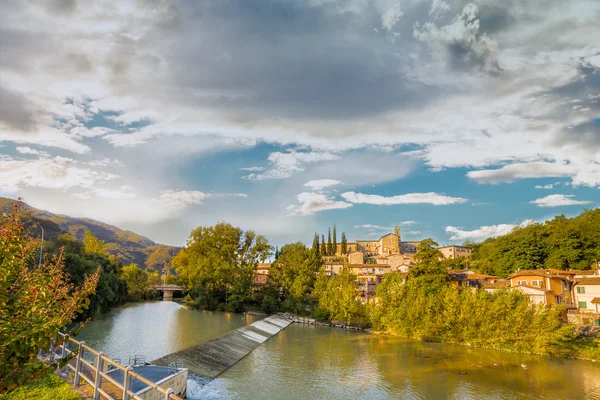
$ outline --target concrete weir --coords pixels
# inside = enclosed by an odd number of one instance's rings
[[[192,373],[200,377],[215,378],[240,360],[264,342],[292,323],[289,319],[279,316],[270,316],[262,320],[226,333],[220,336],[202,343],[168,355],[153,361],[152,364],[166,366],[174,362],[179,362]]]

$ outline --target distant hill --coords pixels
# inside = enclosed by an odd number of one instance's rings
[[[171,255],[180,249],[156,243],[146,237],[131,231],[121,229],[115,226],[88,218],[77,218],[53,213],[35,208],[23,203],[25,212],[29,213],[33,219],[41,225],[44,230],[46,239],[50,239],[67,232],[82,242],[87,231],[89,231],[100,240],[104,241],[106,250],[117,257],[123,264],[137,263],[141,268],[161,269],[164,264],[170,260]],[[0,197],[0,210],[5,212],[18,202],[12,199]]]
[[[470,266],[484,273],[502,276],[506,276],[520,269],[525,270],[541,268],[549,268],[563,270],[573,269],[582,270],[598,265],[600,261],[600,208],[583,211],[578,217],[570,218],[560,215],[543,223],[534,223],[524,227],[517,227],[510,233],[506,235],[488,239],[481,243],[474,245]]]

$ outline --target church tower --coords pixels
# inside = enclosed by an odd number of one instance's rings
[[[397,235],[399,239],[398,239],[401,243],[401,231],[399,226],[397,224],[394,229],[394,234]]]

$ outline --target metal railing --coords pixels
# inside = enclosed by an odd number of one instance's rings
[[[140,381],[164,395],[164,400],[184,400],[175,394],[172,388],[164,389],[153,382],[134,372],[132,366],[123,367],[120,363],[105,356],[102,352],[98,352],[86,345],[84,341],[78,341],[69,337],[67,334],[60,333],[58,334],[62,339],[62,345],[57,346],[51,345],[51,349],[53,353],[63,359],[69,356],[73,351],[69,350],[67,344],[72,343],[78,346],[76,357],[73,357],[74,365],[70,362],[65,365],[74,372],[74,377],[73,381],[75,386],[80,386],[82,377],[93,389],[93,400],[100,400],[100,395],[109,400],[116,400],[120,399],[125,400],[143,400],[130,389],[132,380],[136,379]],[[104,378],[122,391],[122,396],[114,397],[102,389],[102,382]],[[103,371],[106,364],[107,372],[116,369],[123,371],[124,375],[123,382],[118,382],[111,376]],[[83,356],[84,351],[96,356],[94,363],[87,361]],[[88,369],[94,376],[87,376],[82,371],[83,367]]]

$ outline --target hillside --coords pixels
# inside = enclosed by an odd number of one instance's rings
[[[124,264],[136,263],[143,268],[160,269],[170,258],[173,251],[173,247],[158,244],[147,238],[134,232],[126,230],[88,218],[77,218],[59,214],[54,214],[44,210],[40,210],[23,203],[25,212],[29,213],[35,222],[39,223],[43,227],[46,239],[50,239],[67,232],[82,242],[87,230],[99,239],[105,242],[105,247],[109,254],[113,254]],[[0,210],[6,211],[18,201],[12,199],[0,197]]]
[[[481,243],[474,245],[470,266],[484,273],[505,276],[519,269],[551,268],[562,270],[575,269],[579,270],[588,269],[600,261],[600,208],[585,211],[575,218],[567,218],[563,215],[556,216],[551,220],[541,223],[536,223],[523,227],[517,227],[509,234],[495,238],[491,238]]]

